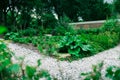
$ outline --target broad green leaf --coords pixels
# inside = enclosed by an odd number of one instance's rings
[[[32,76],[33,78],[35,71],[36,73],[36,68],[28,66],[26,66],[26,73],[29,78],[32,79]]]

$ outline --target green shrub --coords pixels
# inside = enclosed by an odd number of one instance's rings
[[[8,32],[10,33],[5,34],[4,39],[9,40],[7,39],[11,40],[15,39],[21,36],[17,33],[13,32]]]
[[[110,33],[115,32],[120,32],[120,26],[118,26],[117,21],[116,19],[108,19],[110,20],[106,20],[106,21],[101,27],[97,28],[90,28],[86,29],[82,28],[77,30],[77,33],[80,34],[96,34],[103,33],[107,31],[112,32]]]
[[[33,28],[27,28],[27,29],[19,31],[19,34],[23,36],[29,36],[38,35],[37,32],[37,30]]]
[[[112,47],[116,45],[116,42],[117,44],[119,40],[118,36],[119,35],[115,33],[111,34],[110,32],[107,32],[103,33],[99,33],[101,34],[91,36],[92,38],[90,39],[94,42],[96,42],[105,49],[111,48]]]
[[[71,35],[69,33],[61,39],[59,43],[59,52],[66,53],[68,53],[72,55],[72,56],[81,57],[91,55],[93,50],[92,46],[88,44],[87,40],[81,36],[77,35],[79,36],[75,36]]]
[[[60,25],[56,27],[55,28],[52,32],[52,35],[63,36],[64,36],[66,32],[70,32],[72,34],[76,34],[76,31],[70,26],[64,26]]]

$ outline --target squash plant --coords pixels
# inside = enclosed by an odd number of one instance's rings
[[[65,35],[59,43],[59,52],[62,53],[68,53],[72,55],[73,56],[78,57],[82,57],[86,56],[91,55],[91,54],[93,51],[93,49],[91,45],[87,43],[89,42],[84,38],[82,36],[78,35],[74,36],[76,35],[70,35],[70,33],[67,33],[66,36]]]

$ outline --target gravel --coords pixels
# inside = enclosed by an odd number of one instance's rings
[[[120,66],[120,45],[116,46],[116,47],[99,53],[93,56],[85,58],[75,61],[70,62],[66,61],[60,61],[54,58],[47,56],[45,56],[28,48],[27,48],[24,46],[13,43],[8,43],[8,46],[10,49],[14,54],[14,56],[12,58],[13,63],[17,63],[21,64],[22,63],[24,69],[26,65],[35,66],[36,68],[37,64],[37,62],[40,58],[42,64],[37,68],[38,71],[42,69],[47,70],[50,74],[53,77],[58,79],[56,80],[83,80],[83,78],[80,74],[80,73],[87,72],[91,71],[92,69],[92,65],[96,65],[102,62],[103,60],[104,62],[104,64],[101,73],[102,71],[102,74],[103,80],[110,80],[104,77],[104,76],[106,68],[107,67],[111,65],[113,65]]]

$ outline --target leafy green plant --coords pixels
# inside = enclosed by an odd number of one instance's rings
[[[38,71],[37,72],[36,67],[26,66],[26,72],[25,70],[26,74],[27,75],[23,78],[26,79],[32,80],[30,79],[39,80],[40,78],[44,78],[43,77],[47,79],[45,80],[51,80],[51,76],[50,75],[46,70],[42,70]],[[38,60],[38,66],[40,66],[41,62],[40,64],[40,60]]]
[[[27,69],[23,70],[21,65],[23,64],[19,65],[20,64],[14,64],[11,62],[11,58],[13,54],[14,53],[10,52],[6,45],[7,44],[4,44],[1,40],[0,42],[0,80],[19,80],[17,79],[24,80],[38,80],[43,77],[44,77],[48,80],[51,80],[50,74],[46,71],[44,70],[39,71],[39,72],[35,69],[38,69],[36,67],[26,66],[26,68]],[[40,60],[38,60],[38,66],[42,65],[41,64]]]
[[[113,66],[109,66],[111,67],[108,67],[106,71],[107,71],[106,76],[107,77],[113,80],[119,80],[120,78],[120,67]]]
[[[55,35],[60,36],[60,35],[64,36],[66,32],[70,32],[72,34],[76,34],[76,32],[72,27],[68,25],[68,26],[59,25],[56,27],[55,28],[52,32],[52,35]]]
[[[31,80],[34,75],[36,71],[36,68],[28,66],[26,66],[26,73],[29,78],[30,78]]]
[[[40,80],[36,77],[45,78],[47,79],[45,80],[52,80],[52,79],[50,75],[47,71],[43,70],[39,71],[35,76],[35,80]]]
[[[75,36],[71,35],[68,33],[67,35],[63,37],[61,41],[59,43],[59,52],[66,53],[68,53],[72,55],[72,56],[81,57],[91,55],[91,54],[93,50],[92,46],[88,44],[87,40],[81,36],[77,35],[79,36]]]
[[[7,39],[13,40],[21,36],[17,33],[13,32],[11,32],[7,33],[4,37],[4,39],[9,40]]]
[[[94,65],[93,67],[93,71],[85,73],[81,73],[82,76],[85,76],[84,80],[102,80],[101,75],[101,71],[103,64],[103,62],[97,65]]]
[[[27,29],[19,31],[19,34],[22,36],[32,36],[37,35],[37,30],[33,28],[27,28]]]
[[[5,68],[12,62],[10,60],[11,56],[11,55],[7,49],[6,45],[2,42],[0,40],[0,72]]]

